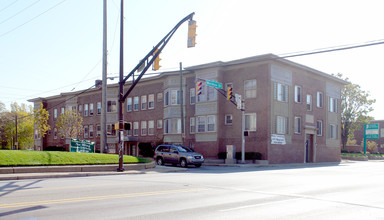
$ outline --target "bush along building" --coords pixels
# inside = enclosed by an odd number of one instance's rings
[[[179,71],[161,73],[155,76],[141,79],[126,100],[123,109],[124,121],[130,124],[131,129],[124,132],[124,154],[138,156],[150,153],[155,146],[161,143],[183,143],[208,158],[217,158],[225,154],[227,145],[233,145],[238,153],[241,151],[242,139],[242,113],[234,104],[225,97],[227,88],[232,88],[233,95],[238,94],[244,99],[245,152],[249,155],[256,155],[269,163],[296,163],[340,161],[340,102],[341,88],[348,83],[330,75],[282,58],[272,54],[268,54],[226,62],[215,62],[184,68],[181,83]],[[66,93],[54,96],[29,100],[37,108],[41,102],[50,113],[49,122],[52,130],[43,138],[35,136],[35,147],[41,149],[53,149],[58,148],[68,150],[69,138],[59,137],[55,124],[59,115],[66,109],[77,110],[83,118],[84,133],[79,138],[96,142],[96,152],[100,150],[101,87],[88,90]],[[118,120],[117,108],[118,100],[118,84],[108,85],[107,94],[107,137],[108,153],[118,153],[118,137],[114,125]],[[211,86],[207,86],[206,80],[222,83],[223,90],[218,90]],[[199,90],[197,95],[196,82],[202,82]],[[130,87],[128,82],[125,87]]]

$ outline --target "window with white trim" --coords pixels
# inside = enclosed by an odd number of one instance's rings
[[[233,118],[232,114],[229,114],[225,115],[225,125],[232,125]]]
[[[89,133],[88,126],[84,126],[84,138],[88,138]]]
[[[256,131],[257,122],[257,118],[256,113],[249,113],[245,114],[245,130],[248,131]]]
[[[288,85],[283,84],[279,83],[274,83],[275,95],[275,99],[281,102],[288,102]]]
[[[138,136],[139,134],[139,122],[133,122],[133,134],[134,136]]]
[[[148,135],[154,135],[154,120],[149,120],[148,123]]]
[[[181,134],[181,119],[179,118],[174,118],[170,119],[165,119],[164,122],[164,133],[167,134]]]
[[[65,108],[63,107],[61,107],[61,114],[64,114],[65,110]]]
[[[132,97],[128,97],[130,98],[127,98],[127,112],[133,111],[132,110]]]
[[[294,133],[297,134],[301,134],[301,117],[295,117],[294,120]]]
[[[157,120],[157,129],[161,129],[163,126],[163,121],[161,120]]]
[[[141,121],[141,136],[146,136],[147,134],[147,122],[145,121]]]
[[[107,112],[116,112],[117,110],[117,106],[116,101],[107,101]]]
[[[101,110],[102,106],[101,107],[101,102],[97,102],[97,115],[100,115],[101,114]]]
[[[84,104],[84,116],[88,116],[88,104]]]
[[[116,129],[114,124],[107,124],[107,135],[116,136]]]
[[[206,131],[206,117],[204,116],[201,116],[197,117],[197,131],[198,133],[202,133]]]
[[[55,110],[54,108],[54,119],[58,118],[57,117],[57,113],[58,113],[56,108]]]
[[[276,119],[276,133],[279,134],[288,134],[288,118],[286,117],[281,116],[277,116]]]
[[[82,105],[79,105],[78,107],[78,111],[80,116],[82,115]]]
[[[337,113],[337,104],[338,100],[335,98],[330,97],[329,100],[329,111],[332,112]]]
[[[301,90],[302,90],[300,86],[295,86],[295,94],[294,101],[297,103],[301,103],[301,98],[302,98],[301,94]]]
[[[157,102],[161,102],[163,99],[163,93],[157,93]]]
[[[96,128],[96,136],[99,137],[101,136],[101,125],[97,125]]]
[[[148,96],[144,95],[142,96],[141,97],[141,110],[146,110],[147,106],[147,97]]]
[[[149,94],[148,97],[148,109],[154,109],[154,94]]]
[[[192,134],[196,132],[196,123],[195,125],[196,121],[196,118],[195,117],[191,117],[190,120],[190,133]]]
[[[330,139],[337,139],[337,125],[334,124],[330,124],[329,127],[329,132],[330,130],[329,135]]]
[[[307,99],[306,103],[308,104],[306,104],[307,108],[308,111],[312,111],[312,95],[307,94]]]
[[[212,115],[214,116],[207,116],[207,132],[215,132],[216,130],[216,116]]]
[[[195,88],[191,88],[190,91],[190,104],[192,105],[196,103],[196,92]]]
[[[57,135],[58,131],[57,133],[57,128],[54,128],[54,133],[53,131],[54,137],[54,139],[57,139]]]
[[[323,124],[322,120],[317,120],[317,136],[322,136]]]
[[[134,105],[133,108],[134,106],[133,110],[135,111],[138,111],[139,109],[139,97],[137,96],[135,97],[134,98]]]
[[[252,79],[254,80],[248,80],[244,81],[244,90],[245,98],[256,98],[257,94],[257,84],[256,79]]]
[[[95,104],[91,103],[89,105],[89,115],[92,116],[94,115],[94,105]]]
[[[317,107],[319,108],[323,108],[323,93],[321,92],[317,92]]]
[[[93,125],[89,125],[89,138],[93,138],[94,136],[94,130]]]

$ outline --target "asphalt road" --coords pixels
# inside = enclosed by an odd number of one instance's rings
[[[384,162],[345,162],[336,166],[290,166],[259,168],[251,167],[214,167],[204,166],[200,168],[191,168],[185,172],[137,174],[127,175],[25,180],[13,181],[0,181],[0,219],[21,219],[25,220],[44,219],[226,219],[370,219],[384,219]]]

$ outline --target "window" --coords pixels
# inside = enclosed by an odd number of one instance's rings
[[[78,109],[79,113],[80,117],[82,113],[82,105],[79,105]]]
[[[323,108],[323,93],[321,92],[317,92],[317,107],[319,108]]]
[[[101,108],[101,102],[97,102],[97,114],[100,115],[101,114],[101,110],[102,106]]]
[[[329,127],[330,129],[330,139],[337,139],[337,125],[332,124],[331,123]]]
[[[160,102],[163,100],[163,93],[157,93],[157,101]]]
[[[207,100],[206,93],[206,89],[207,85],[206,87],[205,83],[202,83],[200,91],[201,91],[201,94],[197,96],[197,102],[202,102]]]
[[[217,99],[216,92],[216,91],[213,87],[209,86],[207,86],[207,101],[212,101]]]
[[[149,94],[148,97],[148,109],[154,109],[154,94]]]
[[[245,98],[256,98],[256,96],[257,92],[256,94],[257,89],[256,84],[256,79],[252,80],[248,80],[244,81],[244,88],[245,94]]]
[[[157,128],[160,129],[162,128],[163,121],[161,120],[157,120]]]
[[[116,134],[116,130],[114,124],[107,124],[107,135],[110,135],[115,136]]]
[[[274,84],[275,90],[275,99],[282,102],[288,102],[288,85],[285,85],[280,83],[276,83]]]
[[[317,136],[322,136],[323,125],[321,124],[323,124],[321,120],[317,120]]]
[[[306,100],[307,105],[307,109],[308,111],[312,111],[312,96],[308,94],[307,95],[307,102]]]
[[[57,109],[54,109],[54,119],[58,118],[57,117]]]
[[[89,125],[89,138],[93,138],[94,136],[94,132],[93,125]]]
[[[202,133],[200,132],[205,132],[206,130],[206,117],[204,116],[202,117],[198,117],[197,120],[197,124],[198,128],[197,132]]]
[[[101,127],[102,126],[98,125],[96,127],[96,137],[100,137],[101,135]]]
[[[225,115],[225,125],[231,125],[232,123],[233,117],[230,113],[229,115]]]
[[[142,96],[141,97],[141,110],[146,110],[147,106],[147,97],[148,96],[144,95]]]
[[[330,112],[334,112],[337,113],[337,99],[335,98],[330,97],[329,100],[329,110]]]
[[[84,138],[88,138],[89,133],[88,126],[84,126]]]
[[[133,125],[133,134],[134,136],[138,136],[139,134],[139,122],[134,122]]]
[[[295,117],[294,120],[294,133],[297,134],[301,134],[301,117]]]
[[[190,104],[192,105],[196,103],[196,93],[195,88],[191,88],[190,91]]]
[[[277,116],[276,123],[276,133],[279,134],[288,134],[288,118],[286,117],[281,116]]]
[[[92,116],[93,116],[94,112],[94,107],[93,103],[90,103],[89,106],[89,115]]]
[[[170,96],[171,103],[169,104],[173,105],[177,105],[180,104],[180,91],[174,89],[172,90],[171,91],[171,98]]]
[[[84,104],[84,116],[88,116],[88,104]]]
[[[131,130],[127,130],[127,134],[128,136],[132,136],[132,128],[133,130],[132,123],[130,122],[128,122],[130,129]]]
[[[116,101],[107,101],[107,112],[116,112],[117,110],[117,106]]]
[[[73,112],[74,110],[76,113],[77,108],[76,110],[76,106],[72,106],[71,108]]]
[[[145,121],[141,121],[141,135],[143,136],[147,135],[147,122]]]
[[[132,111],[132,98],[130,97],[128,98],[127,99],[127,112]]]
[[[245,130],[248,131],[256,131],[256,125],[257,121],[256,117],[256,113],[247,113],[249,114],[245,114]]]
[[[190,120],[190,133],[192,134],[196,132],[196,125],[195,122],[196,124],[196,119],[193,117],[191,117]]]
[[[298,103],[301,103],[301,87],[299,86],[295,86],[295,94],[294,101]]]
[[[63,106],[61,109],[61,114],[64,114],[65,110],[65,108]]]
[[[154,120],[150,120],[149,122],[148,120],[148,135],[154,135]]]
[[[132,110],[137,111],[139,110],[139,97],[137,96],[138,97],[134,97],[134,109]]]
[[[168,119],[164,120],[164,133],[167,134],[181,134],[181,119],[179,118],[171,118],[173,119]]]
[[[54,128],[54,133],[53,131],[54,135],[54,139],[57,139],[57,128]]]
[[[216,131],[216,117],[214,116],[207,116],[207,132],[212,132]]]

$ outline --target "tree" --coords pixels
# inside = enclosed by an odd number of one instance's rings
[[[341,99],[341,135],[343,147],[344,151],[346,149],[346,145],[348,138],[352,139],[354,131],[359,130],[362,124],[368,123],[369,121],[373,119],[373,118],[367,115],[373,111],[372,105],[377,101],[374,99],[370,99],[369,96],[370,96],[369,92],[362,90],[359,85],[350,83],[342,88]],[[337,75],[340,79],[343,77],[341,73]],[[349,82],[349,78],[343,79]]]
[[[76,138],[82,133],[83,129],[82,123],[83,119],[75,110],[67,110],[62,114],[60,115],[56,124],[56,126],[59,130],[59,134],[65,137],[72,138]]]
[[[48,125],[49,113],[45,108],[44,110],[43,105],[41,102],[39,108],[34,110],[34,122],[36,127],[37,133],[38,131],[39,136],[44,137],[49,130],[51,129],[49,123]]]

